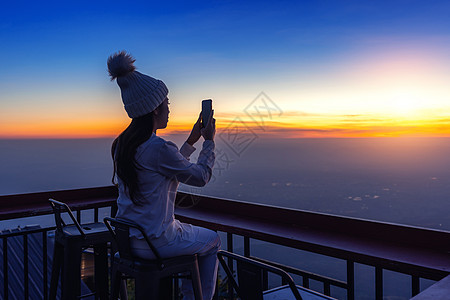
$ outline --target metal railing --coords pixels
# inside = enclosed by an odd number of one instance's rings
[[[43,299],[47,299],[48,289],[48,272],[42,272],[41,280],[36,280],[36,278],[30,282],[29,272],[30,264],[29,237],[33,235],[41,234],[41,245],[42,261],[38,260],[42,268],[41,270],[48,270],[47,249],[47,234],[55,228],[40,228],[28,229],[28,228],[12,230],[6,230],[0,233],[0,237],[2,241],[1,253],[3,257],[2,275],[3,277],[2,283],[3,283],[2,299],[10,299],[10,293],[12,293],[11,298],[14,299],[21,299],[19,298],[30,299],[30,288],[39,296]],[[17,263],[13,264],[9,263],[10,257],[17,258],[22,255],[23,274],[17,274]],[[9,251],[8,246],[11,243],[20,243],[23,249],[23,253],[18,253],[14,251]],[[11,287],[10,283],[15,283],[15,285]],[[23,284],[22,291],[20,283]],[[10,274],[13,269],[14,273],[10,275]],[[21,237],[21,241],[16,239]],[[11,275],[12,280],[9,279]]]
[[[384,270],[396,271],[411,276],[411,296],[418,295],[419,299],[434,299],[422,297],[420,282],[421,278],[439,281],[450,274],[450,232],[354,219],[230,200],[188,194],[179,192],[177,197],[180,202],[186,197],[195,198],[195,205],[187,209],[177,208],[177,218],[182,221],[209,228],[226,234],[226,247],[229,252],[236,252],[233,236],[243,236],[243,256],[252,257],[251,241],[261,241],[319,254],[345,261],[346,277],[345,281],[282,264],[256,258],[264,262],[272,264],[302,278],[302,285],[309,288],[311,280],[321,283],[323,289],[318,292],[333,296],[332,289],[336,288],[345,290],[347,300],[355,299],[355,263],[375,267],[375,299],[383,299],[383,276]],[[39,289],[43,299],[47,299],[49,261],[47,260],[49,232],[53,231],[55,227],[50,226],[43,228],[35,228],[4,232],[0,232],[3,278],[1,277],[0,298],[5,299],[23,298],[14,296],[20,293],[26,300]],[[47,199],[55,198],[68,204],[76,213],[76,218],[81,224],[84,211],[89,210],[95,222],[99,221],[99,208],[110,207],[113,215],[115,211],[116,187],[106,187],[16,195],[0,196],[0,221],[40,215],[49,215],[53,213]],[[41,248],[30,251],[30,236],[41,235]],[[21,239],[22,253],[12,253],[8,246],[14,240]],[[44,270],[38,280],[30,277],[30,268],[36,268],[37,264]],[[12,283],[21,278],[21,285],[13,287],[22,291],[12,290]],[[450,290],[450,285],[439,284],[439,289]],[[39,251],[41,259],[37,261],[29,255],[35,255]],[[10,264],[19,260],[23,266],[19,268]],[[233,299],[233,294],[229,286],[227,294],[228,299]],[[266,275],[265,286],[269,286],[269,280]],[[18,275],[17,269],[23,273]]]
[[[49,243],[49,239],[53,241],[55,226],[42,227],[33,225],[32,226],[18,227],[0,231],[0,253],[2,257],[0,271],[0,299],[48,299],[49,281],[51,273],[52,254],[53,243]],[[115,211],[112,190],[108,188],[74,190],[4,196],[0,196],[0,221],[43,215],[47,215],[53,219],[52,212],[48,199],[52,197],[63,199],[73,207],[78,223],[82,222],[84,213],[89,213],[89,218],[98,223],[99,217],[99,208],[108,207]],[[85,197],[87,193],[95,196]]]
[[[346,299],[355,300],[355,270],[356,264],[374,267],[374,299],[384,299],[384,271],[392,271],[410,276],[411,284],[410,297],[416,296],[421,292],[420,279],[439,281],[450,274],[450,232],[402,225],[343,217],[245,202],[190,194],[178,193],[183,203],[189,202],[182,198],[194,198],[191,202],[196,204],[193,208],[177,211],[178,218],[183,221],[227,233],[227,250],[234,253],[233,235],[244,236],[243,251],[244,256],[251,257],[250,240],[257,240],[331,257],[344,261],[346,278],[344,281],[292,267],[270,262],[269,263],[301,277],[304,286],[308,288],[310,280],[318,281],[323,285],[319,292],[333,296],[330,289],[334,287],[346,290]],[[447,295],[450,294],[450,286],[447,286]]]
[[[351,295],[354,290],[354,286],[350,283],[354,282],[354,278],[347,273],[347,278],[351,278],[347,282],[304,270],[290,266],[274,262],[275,261],[260,258],[251,255],[250,238],[247,236],[243,236],[244,240],[244,246],[243,253],[245,257],[248,257],[256,260],[279,268],[291,274],[297,275],[302,277],[302,286],[306,288],[310,288],[310,280],[314,280],[321,283],[323,287],[322,293],[328,296],[331,296],[331,288],[332,286],[344,289],[349,296],[348,299],[352,299]],[[230,233],[226,233],[227,239],[227,251],[231,252],[235,252],[233,241],[233,234]],[[263,289],[265,290],[269,289],[269,280],[267,271],[263,271]],[[234,293],[231,285],[228,285],[228,299],[234,299],[235,294]],[[231,262],[228,265],[229,269],[233,272],[235,268]],[[282,286],[288,283],[286,282],[282,282]]]

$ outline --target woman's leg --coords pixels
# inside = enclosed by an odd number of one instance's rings
[[[218,264],[217,253],[219,249],[220,245],[220,239],[218,244],[218,246],[213,248],[211,252],[205,255],[200,255],[198,258],[200,273],[202,285],[202,292],[205,299],[212,299],[215,289],[216,285]]]
[[[175,240],[164,246],[157,248],[163,258],[194,254],[198,254],[198,258],[199,268],[202,286],[203,299],[212,299],[215,290],[217,275],[218,260],[216,254],[220,247],[221,243],[220,239],[217,233],[208,229],[188,224],[182,224],[182,229]],[[154,256],[144,241],[132,240],[132,247],[137,256],[148,259],[154,259]],[[191,280],[183,279],[182,284],[183,300],[193,300],[194,298]]]
[[[188,242],[189,246],[184,249],[186,250],[190,250],[189,253],[198,253],[198,260],[202,289],[203,298],[208,300],[213,298],[216,285],[218,263],[217,252],[219,250],[221,243],[219,236],[214,231],[200,227],[192,226],[195,238],[194,240],[186,240],[183,242]],[[194,299],[191,280],[183,279],[182,284],[183,299],[189,300]]]

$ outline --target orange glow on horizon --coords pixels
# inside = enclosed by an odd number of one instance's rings
[[[231,114],[217,115],[217,133],[224,132],[232,126],[240,126],[249,129],[262,136],[277,138],[339,138],[380,137],[418,136],[429,137],[450,137],[450,119],[445,118],[430,120],[425,119],[421,120],[392,118],[378,119],[359,116],[322,116],[316,115],[296,117],[292,114],[286,113],[284,118],[268,121],[262,129],[257,123],[242,116],[237,119]],[[129,125],[129,119],[120,121],[109,120],[101,122],[87,121],[82,122],[76,121],[57,122],[55,121],[36,124],[23,124],[19,126],[3,126],[0,132],[0,138],[6,139],[29,138],[97,138],[104,137],[113,138],[122,132]],[[179,134],[189,134],[193,124],[186,122],[180,122],[170,121],[167,128],[163,130],[158,130],[158,134],[164,135]],[[233,120],[240,120],[234,123]]]

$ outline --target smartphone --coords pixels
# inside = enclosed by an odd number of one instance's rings
[[[211,99],[207,99],[202,101],[202,126],[203,128],[206,126],[212,112],[212,101]]]

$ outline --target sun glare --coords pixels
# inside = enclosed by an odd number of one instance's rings
[[[412,116],[416,113],[422,108],[424,104],[418,95],[413,92],[409,91],[401,91],[394,93],[390,100],[390,105],[393,109],[392,113],[399,115],[408,116]]]

